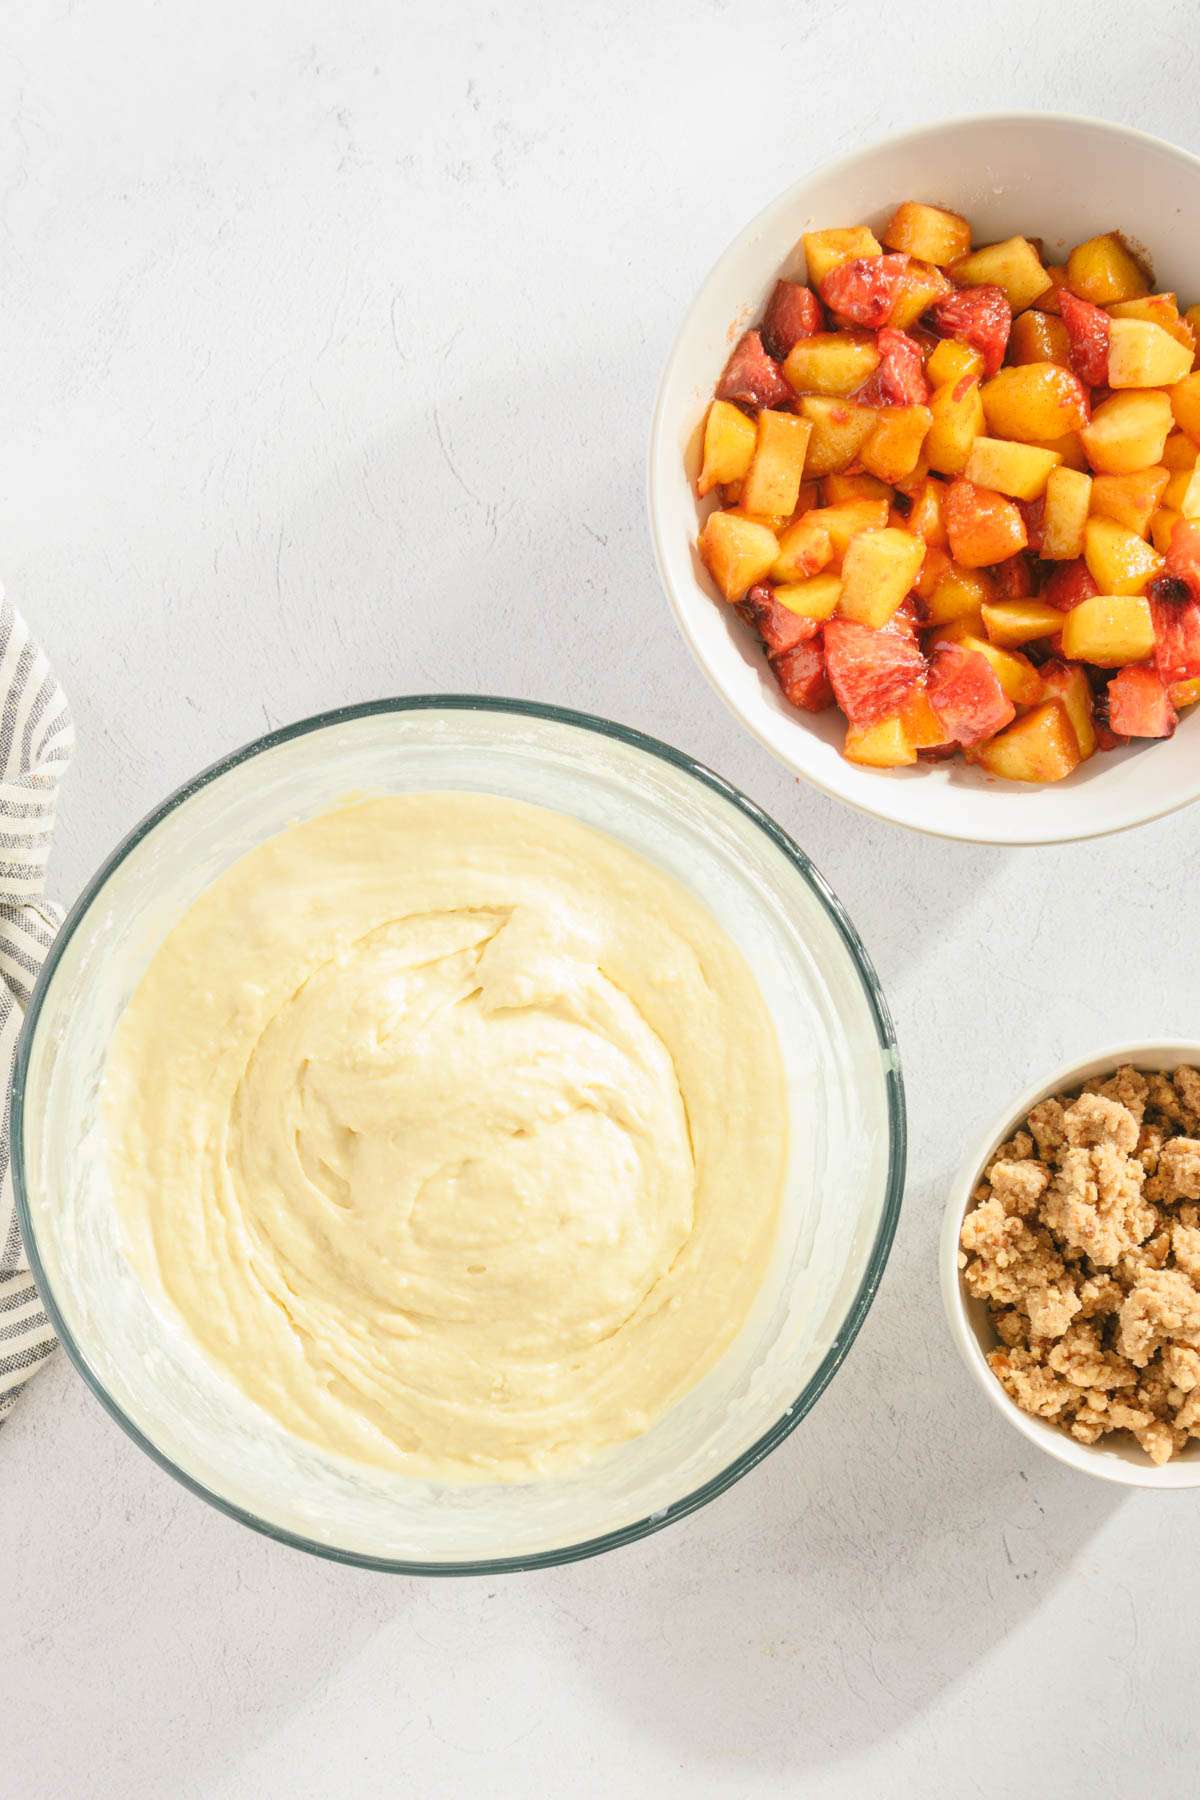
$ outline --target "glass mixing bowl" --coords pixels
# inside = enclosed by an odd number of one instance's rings
[[[323,1556],[412,1574],[481,1572],[559,1563],[626,1543],[688,1513],[736,1481],[797,1426],[840,1366],[876,1292],[895,1229],[904,1177],[905,1110],[893,1029],[873,969],[840,905],[799,848],[743,795],[675,750],[603,720],[513,701],[441,695],[391,700],[340,710],[276,731],[216,764],[163,803],[108,859],[72,911],[44,967],[21,1037],[12,1098],[13,1167],[20,1220],[37,1282],[68,1353],[103,1405],[145,1451],[193,1491],[249,1526]],[[786,1062],[792,1144],[778,1243],[757,1305],[732,1347],[696,1386],[649,1430],[571,1476],[516,1485],[440,1485],[348,1463],[300,1442],[243,1396],[148,1298],[125,1260],[107,1172],[98,1097],[106,1052],[117,1019],[159,942],[200,892],[229,864],[290,823],[332,807],[349,793],[476,789],[543,804],[604,830],[671,872],[702,897],[750,962],[773,1015]]]

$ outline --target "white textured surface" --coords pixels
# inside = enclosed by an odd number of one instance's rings
[[[677,742],[737,781],[795,832],[843,896],[881,970],[898,1019],[910,1092],[913,1178],[884,1289],[845,1371],[789,1444],[706,1513],[611,1558],[530,1578],[425,1585],[333,1568],[259,1540],[191,1499],[125,1441],[58,1357],[0,1436],[0,1658],[7,1708],[0,1791],[22,1796],[610,1795],[1186,1795],[1195,1792],[1196,1497],[1112,1492],[1040,1457],[1004,1427],[955,1361],[937,1299],[934,1259],[940,1207],[964,1137],[1041,1068],[1114,1036],[1196,1035],[1195,811],[1121,839],[1055,851],[987,851],[916,839],[842,810],[794,784],[737,731],[677,642],[652,571],[641,506],[644,442],[653,385],[676,325],[706,267],[743,219],[811,162],[920,117],[1007,104],[1104,113],[1200,149],[1193,102],[1200,70],[1180,15],[1156,4],[991,7],[624,3],[599,7],[356,4],[11,0],[0,29],[4,331],[0,335],[2,571],[72,691],[81,731],[56,864],[64,898],[151,803],[198,766],[270,724],[346,699],[457,686],[552,698],[608,713]]]

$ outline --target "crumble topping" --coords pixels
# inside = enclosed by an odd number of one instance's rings
[[[987,1357],[990,1366],[1015,1404],[1089,1444],[1112,1432],[1131,1432],[1153,1463],[1164,1464],[1200,1432],[1200,1072],[1192,1068],[1147,1075],[1127,1065],[1077,1092],[1039,1102],[1021,1128],[994,1153],[961,1229],[959,1262],[967,1292],[988,1302],[1000,1346]]]

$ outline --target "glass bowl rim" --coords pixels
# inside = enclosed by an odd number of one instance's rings
[[[474,694],[427,694],[389,697],[336,707],[276,728],[230,752],[172,791],[120,840],[86,884],[65,917],[36,980],[18,1042],[11,1093],[11,1161],[16,1211],[32,1274],[50,1321],[70,1360],[96,1399],[135,1444],[161,1469],[220,1512],[275,1541],[330,1561],[379,1572],[418,1576],[490,1575],[552,1567],[588,1558],[648,1536],[700,1508],[733,1485],[783,1441],[812,1409],[846,1356],[874,1300],[895,1235],[905,1180],[907,1137],[904,1086],[894,1024],[875,969],[842,904],[803,850],[770,816],[732,784],[685,753],[634,728],[581,711],[533,701]],[[742,813],[774,843],[817,897],[848,950],[871,1011],[883,1064],[888,1116],[888,1169],[881,1216],[863,1275],[845,1317],[824,1357],[791,1406],[726,1468],[669,1506],[621,1527],[566,1546],[525,1555],[427,1563],[345,1550],[271,1523],[209,1489],[160,1450],[125,1413],[92,1370],[60,1312],[41,1258],[26,1191],[24,1116],[30,1055],[44,999],[65,948],[117,869],[159,823],[204,788],[239,765],[290,740],[374,715],[422,711],[475,711],[538,719],[606,736],[678,768]]]

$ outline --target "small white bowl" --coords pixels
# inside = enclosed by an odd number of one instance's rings
[[[1069,245],[1100,232],[1121,227],[1148,249],[1160,286],[1178,290],[1185,303],[1200,297],[1200,236],[1186,224],[1200,212],[1200,158],[1138,132],[1091,119],[1020,113],[953,120],[894,137],[804,177],[749,224],[715,265],[684,322],[661,381],[652,426],[649,474],[650,523],[661,577],[681,630],[705,674],[743,724],[796,774],[867,813],[940,836],[1002,845],[1061,842],[1107,833],[1157,818],[1200,797],[1200,720],[1185,717],[1173,740],[1096,755],[1063,782],[1040,787],[996,781],[957,760],[885,772],[854,766],[839,755],[844,726],[839,712],[804,715],[787,706],[751,632],[718,596],[694,550],[698,528],[713,503],[695,497],[702,419],[733,340],[758,316],[778,275],[803,275],[803,231],[864,222],[881,227],[899,201],[910,197],[943,203],[968,216],[981,243],[1020,233],[1044,236],[1050,260],[1062,260]]]
[[[986,1362],[986,1354],[1000,1345],[986,1303],[969,1295],[962,1281],[958,1263],[960,1230],[974,1191],[997,1147],[1019,1129],[1032,1107],[1043,1099],[1076,1089],[1094,1076],[1107,1076],[1126,1063],[1147,1072],[1170,1071],[1184,1064],[1200,1066],[1200,1042],[1175,1040],[1155,1043],[1129,1043],[1113,1046],[1084,1061],[1066,1065],[1020,1096],[977,1142],[950,1197],[945,1214],[939,1253],[942,1294],[951,1333],[965,1364],[991,1402],[1027,1440],[1073,1468],[1108,1481],[1131,1486],[1173,1489],[1200,1487],[1200,1441],[1192,1440],[1180,1456],[1159,1467],[1126,1434],[1114,1435],[1091,1446],[1079,1442],[1058,1427],[1024,1412],[1012,1401]]]

